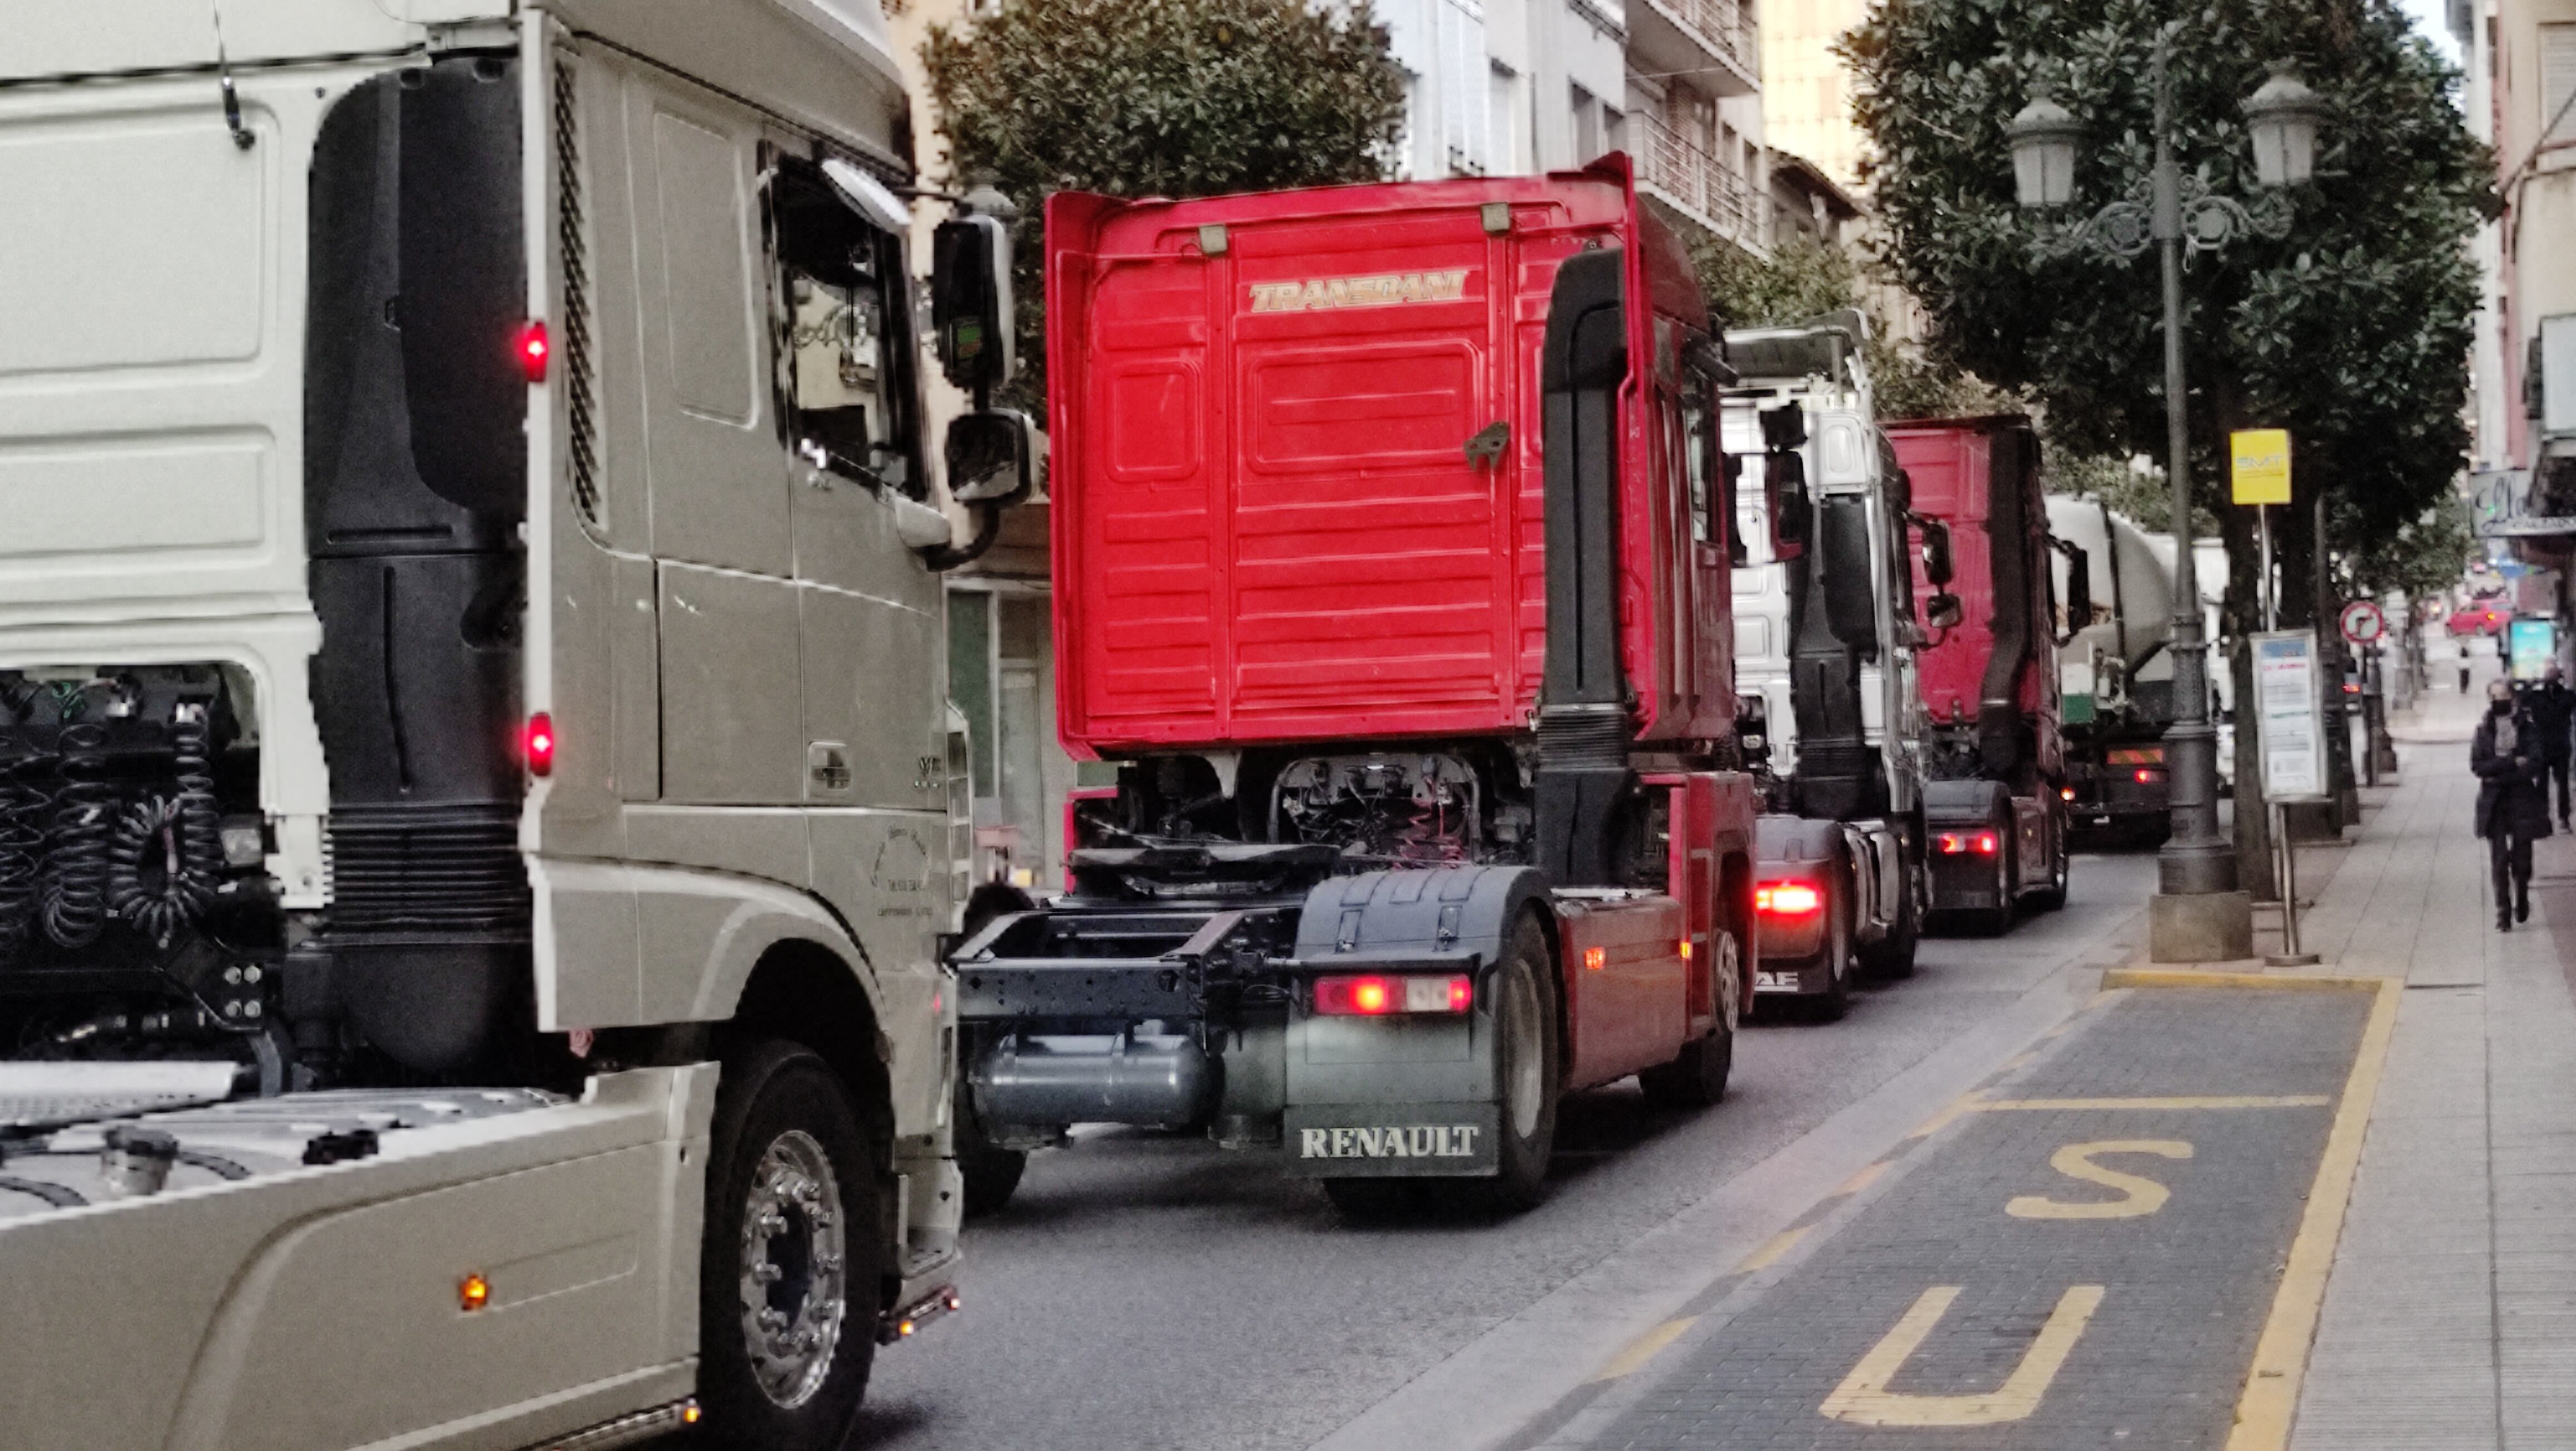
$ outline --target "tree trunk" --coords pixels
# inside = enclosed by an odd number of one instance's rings
[[[2218,511],[2229,563],[2222,620],[2227,647],[2224,667],[2229,671],[2234,705],[2234,761],[2233,836],[2238,857],[2239,883],[2259,902],[2279,899],[2273,868],[2270,820],[2263,789],[2259,732],[2256,718],[2252,657],[2247,637],[2263,627],[2261,604],[2261,559],[2255,511],[2230,505]]]

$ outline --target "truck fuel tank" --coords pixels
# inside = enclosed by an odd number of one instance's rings
[[[998,1126],[1055,1127],[1090,1121],[1178,1128],[1203,1121],[1215,1104],[1222,1070],[1191,1037],[1130,1031],[1112,1035],[1005,1034],[994,1039],[970,1068],[969,1081],[983,1120]]]

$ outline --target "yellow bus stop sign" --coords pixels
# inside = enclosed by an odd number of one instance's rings
[[[2230,434],[2232,498],[2236,505],[2287,504],[2291,502],[2290,439],[2286,429],[2239,430]]]

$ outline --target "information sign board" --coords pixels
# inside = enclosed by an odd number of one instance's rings
[[[2317,642],[2311,630],[2254,633],[2249,639],[2254,659],[2256,708],[2265,796],[2274,803],[2324,800],[2327,794],[2325,750],[2320,705]]]
[[[2285,429],[2257,429],[2230,432],[2232,500],[2236,505],[2288,504],[2291,500],[2290,436]]]
[[[2555,658],[2557,645],[2555,621],[2547,618],[2514,618],[2508,626],[2508,659],[2511,678],[2517,681],[2536,681],[2543,678],[2546,668]]]

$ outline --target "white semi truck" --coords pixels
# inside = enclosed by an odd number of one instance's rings
[[[1892,445],[1877,423],[1865,363],[1866,318],[1844,311],[1800,326],[1729,331],[1724,350],[1740,381],[1725,392],[1722,431],[1745,549],[1733,568],[1738,687],[1762,746],[1747,753],[1762,785],[1765,814],[1756,821],[1757,998],[1800,1000],[1825,1019],[1840,1016],[1858,974],[1901,977],[1912,973],[1926,902],[1923,744],[1926,728],[1914,657],[1927,623],[1917,619],[1908,526],[1926,533],[1927,576],[1937,590],[1949,582],[1947,529],[1911,515]],[[1953,618],[1960,602],[1946,593],[1933,596],[1936,627]]]
[[[1027,421],[981,407],[936,441],[921,436],[922,338],[979,403],[1008,370],[1007,256],[999,221],[964,210],[942,224],[926,319],[907,280],[905,95],[874,0],[129,0],[19,8],[0,43],[0,1235],[0,1442],[16,1450],[612,1446],[692,1423],[722,1446],[836,1447],[862,1398],[876,1345],[953,1306],[960,1185],[951,1149],[955,996],[938,951],[955,907],[940,570],[970,556],[1028,484]],[[962,544],[924,488],[934,442],[974,531]]]

